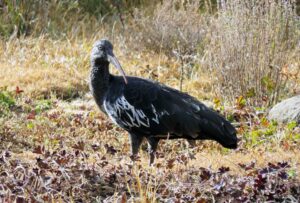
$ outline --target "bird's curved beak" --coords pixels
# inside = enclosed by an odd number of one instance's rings
[[[119,62],[112,52],[108,54],[107,53],[108,61],[114,65],[118,70],[121,74],[124,79],[126,85],[128,82],[126,76],[126,75]]]

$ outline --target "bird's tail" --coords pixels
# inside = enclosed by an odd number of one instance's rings
[[[210,138],[217,141],[218,142],[223,146],[227,148],[233,149],[237,148],[237,144],[238,140],[236,136],[237,132],[233,125],[222,116],[217,113],[218,112],[212,111],[209,116],[208,121],[205,128],[203,129],[205,134]]]

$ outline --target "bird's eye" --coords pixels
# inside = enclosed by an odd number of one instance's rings
[[[104,48],[103,46],[99,46],[98,49],[102,51]]]

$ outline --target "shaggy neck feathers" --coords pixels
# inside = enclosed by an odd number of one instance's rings
[[[109,72],[109,62],[100,60],[99,59],[95,59],[92,63],[90,78],[90,88],[93,95],[98,105],[102,107],[103,103],[104,98],[109,86],[110,73]]]

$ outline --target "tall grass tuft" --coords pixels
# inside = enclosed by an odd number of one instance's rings
[[[8,38],[10,35],[14,34],[18,36],[23,35],[38,35],[47,33],[52,37],[63,37],[67,34],[74,32],[76,33],[72,35],[91,33],[99,27],[103,26],[103,22],[108,22],[108,24],[112,24],[116,21],[120,21],[124,25],[126,16],[132,14],[134,8],[140,8],[156,4],[159,0],[151,1],[151,2],[143,0],[136,1],[118,0],[87,0],[79,1],[57,0],[42,0],[38,1],[34,0],[4,0],[0,2],[0,37]]]
[[[216,92],[226,98],[234,101],[237,96],[243,96],[247,98],[250,104],[259,105],[270,105],[278,101],[285,90],[288,78],[283,72],[289,69],[295,68],[299,70],[300,52],[300,25],[299,16],[297,16],[294,1],[271,1],[265,0],[261,1],[253,0],[246,1],[242,0],[229,0],[220,2],[216,18],[211,18],[208,38],[210,42],[206,44],[205,51],[204,67],[208,69],[212,74],[215,86]]]
[[[264,1],[251,0],[247,1],[239,0],[217,1],[205,1],[201,2],[193,1],[165,1],[157,6],[150,14],[139,10],[135,16],[135,23],[129,33],[136,33],[127,38],[140,42],[135,44],[140,47],[173,57],[179,62],[180,90],[187,79],[197,80],[200,72],[208,72],[213,82],[214,95],[230,102],[234,102],[237,97],[244,96],[250,105],[269,106],[279,101],[282,96],[292,92],[288,86],[291,79],[295,79],[293,83],[297,82],[300,70],[299,64],[300,58],[300,21],[296,11],[297,7],[296,2],[292,0],[272,1]]]
[[[184,82],[191,79],[195,72],[197,72],[199,65],[197,56],[202,54],[204,50],[204,46],[208,29],[207,26],[207,20],[208,14],[205,10],[210,11],[210,6],[198,1],[184,1],[177,0],[173,1],[162,1],[162,3],[156,5],[152,12],[145,10],[136,10],[132,24],[129,28],[129,33],[135,33],[127,38],[135,48],[140,50],[153,51],[161,55],[165,55],[173,59],[180,65],[176,66],[175,74],[179,76],[179,89],[183,90]]]
[[[178,52],[181,54],[192,54],[200,51],[201,45],[206,33],[206,29],[203,14],[200,13],[200,4],[196,1],[191,1],[190,3],[183,1],[164,1],[162,4],[158,4],[151,15],[147,14],[147,10],[143,11],[137,11],[134,19],[135,25],[135,34],[146,48],[158,52],[160,51],[170,56],[174,56],[174,51]]]

